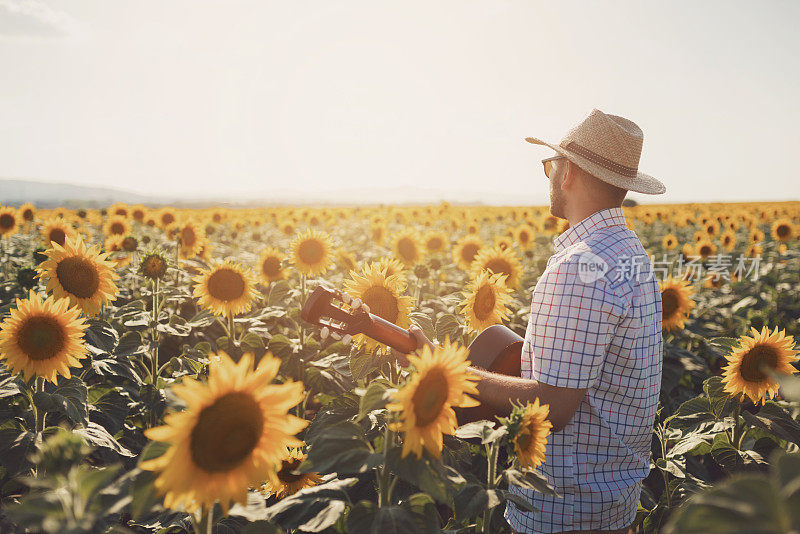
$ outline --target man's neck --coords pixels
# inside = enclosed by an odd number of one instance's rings
[[[571,209],[567,209],[566,217],[569,222],[570,227],[573,227],[584,219],[597,212],[606,209],[618,207],[621,206],[610,204],[602,204],[598,203],[596,204],[579,206]]]

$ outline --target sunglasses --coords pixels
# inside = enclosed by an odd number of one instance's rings
[[[548,158],[542,160],[544,168],[544,172],[547,177],[550,178],[550,173],[552,169],[553,165],[553,161],[560,159],[565,158],[564,156],[559,155]]]

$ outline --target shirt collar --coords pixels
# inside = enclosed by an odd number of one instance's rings
[[[564,232],[554,238],[554,251],[557,252],[585,238],[595,231],[608,226],[620,225],[627,226],[624,213],[621,207],[614,207],[598,211],[583,219],[575,225],[570,227]]]

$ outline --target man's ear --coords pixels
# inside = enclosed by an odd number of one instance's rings
[[[576,178],[576,171],[573,163],[569,160],[565,158],[564,163],[565,166],[562,175],[560,187],[562,190],[566,190],[572,187]]]

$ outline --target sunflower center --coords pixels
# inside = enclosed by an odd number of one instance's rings
[[[702,246],[701,246],[699,251],[701,256],[706,257],[710,255],[711,253],[711,249],[708,245],[704,245]]]
[[[157,255],[148,256],[143,263],[142,272],[147,276],[151,278],[161,278],[166,272],[167,267],[165,261]]]
[[[16,221],[15,217],[12,215],[7,213],[3,213],[5,214],[0,215],[0,228],[7,230],[15,227]]]
[[[196,235],[193,228],[189,227],[184,227],[181,231],[181,240],[183,245],[188,247],[192,247],[196,242]]]
[[[113,222],[110,228],[111,233],[115,235],[120,235],[124,233],[125,227],[122,223],[118,222]]]
[[[387,287],[375,285],[368,288],[361,294],[361,300],[369,306],[370,312],[390,322],[395,323],[399,316],[399,309],[397,299]]]
[[[420,381],[412,398],[415,417],[417,426],[425,426],[436,420],[441,412],[448,395],[448,385],[446,377],[441,369],[435,367],[430,369]]]
[[[302,480],[305,475],[296,475],[291,472],[296,470],[302,462],[302,460],[297,458],[290,458],[292,459],[282,461],[281,467],[277,474],[278,479],[285,484],[293,483]]]
[[[788,225],[782,224],[776,228],[776,233],[779,238],[784,238],[788,236],[790,232]]]
[[[505,259],[499,258],[494,258],[489,260],[486,264],[484,268],[490,270],[494,273],[504,273],[510,276],[511,274],[511,267],[509,263]]]
[[[461,251],[461,257],[468,262],[472,262],[479,251],[479,246],[474,243],[465,244]]]
[[[260,440],[264,423],[259,405],[251,395],[240,392],[232,392],[222,396],[201,411],[198,420],[191,433],[190,451],[195,464],[207,472],[214,473],[233,469],[249,456]]]
[[[778,360],[778,353],[770,347],[760,345],[756,345],[745,354],[742,359],[740,374],[745,381],[752,382],[761,382],[769,377],[761,369],[761,365],[766,365],[773,369],[777,368]]]
[[[516,443],[519,450],[524,451],[528,451],[531,445],[532,441],[532,435],[529,431],[525,430],[521,430],[516,437]]]
[[[237,299],[243,296],[245,291],[245,281],[239,273],[231,269],[224,268],[218,270],[211,275],[208,280],[208,293],[213,297],[219,300],[229,302]]]
[[[175,216],[170,213],[166,213],[162,215],[161,220],[162,224],[166,226],[174,222],[175,220]]]
[[[324,247],[318,240],[310,239],[299,244],[298,251],[298,255],[302,262],[308,264],[317,264],[323,259],[324,253]]]
[[[52,358],[58,354],[64,349],[66,341],[66,332],[59,322],[55,318],[48,316],[33,316],[24,321],[18,333],[18,346],[31,360],[40,361]]]
[[[61,229],[56,228],[49,232],[49,241],[54,242],[62,246],[65,244],[66,237],[66,233]]]
[[[668,319],[674,316],[679,308],[678,294],[673,288],[667,288],[662,293],[662,305],[663,319]]]
[[[518,238],[520,242],[524,244],[528,242],[530,237],[527,231],[521,231],[519,234]]]
[[[430,250],[439,250],[443,245],[441,238],[436,237],[428,240],[427,245]]]
[[[33,212],[31,209],[27,209],[22,212],[22,216],[24,220],[29,221],[33,220],[34,216]]]
[[[56,268],[56,274],[59,282],[65,291],[79,298],[89,298],[93,297],[99,288],[100,278],[96,268],[91,262],[84,258],[75,256],[62,259],[58,264]]]
[[[475,296],[474,309],[475,316],[480,320],[485,320],[493,313],[496,302],[496,298],[493,289],[487,285],[482,285],[479,289]]]
[[[398,250],[401,255],[404,259],[411,260],[415,259],[417,256],[417,249],[414,243],[411,239],[407,238],[401,238],[398,243]]]
[[[273,256],[269,256],[263,261],[262,266],[262,270],[265,275],[270,277],[279,275],[281,265],[281,261],[277,257]]]

